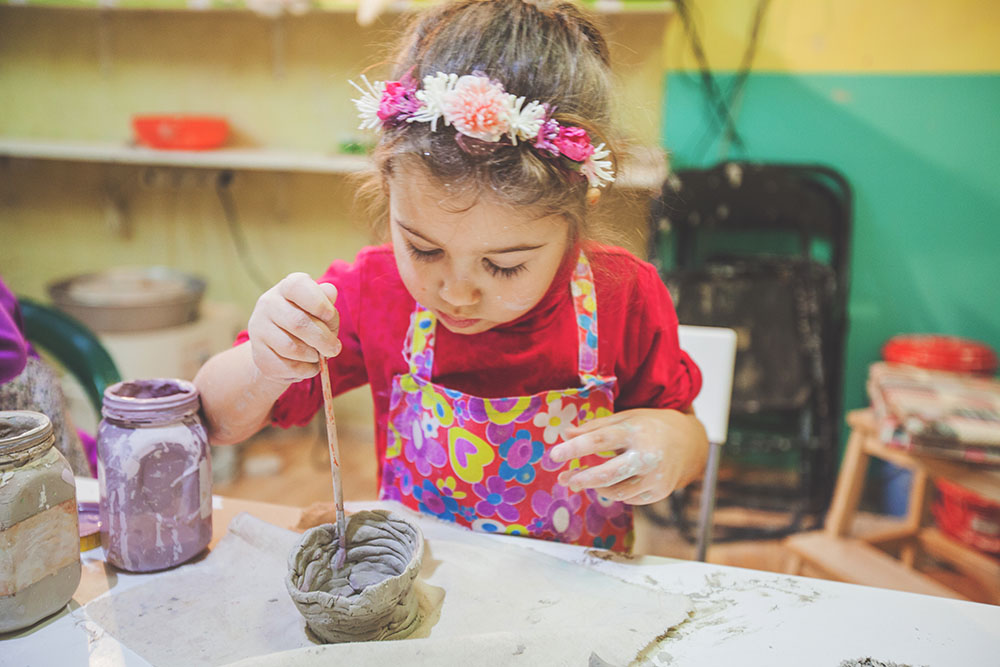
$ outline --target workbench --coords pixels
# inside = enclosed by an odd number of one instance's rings
[[[688,595],[695,608],[689,619],[665,635],[647,655],[646,665],[834,665],[867,658],[913,665],[995,665],[1000,651],[1000,607],[957,600],[710,564],[646,556],[628,558],[593,549],[524,538],[473,533],[430,517],[419,521],[432,552],[436,540],[457,540],[479,545],[503,544],[542,551],[565,561],[570,568],[592,568],[619,580],[623,589],[642,586]],[[84,577],[69,608],[29,629],[0,639],[0,666],[87,665],[94,667],[144,666],[151,663],[88,619],[82,606],[113,589],[120,591],[161,574],[134,575],[117,571],[105,564],[99,547],[83,554]],[[214,547],[236,513],[245,512],[278,526],[295,527],[301,514],[298,508],[214,497]],[[372,505],[348,504],[349,512]]]

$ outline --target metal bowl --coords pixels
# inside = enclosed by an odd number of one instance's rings
[[[165,267],[122,267],[96,273],[74,276],[48,285],[48,293],[56,306],[98,332],[132,332],[172,327],[196,320],[206,284],[201,278]]]

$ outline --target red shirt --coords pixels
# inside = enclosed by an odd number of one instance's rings
[[[596,375],[616,375],[615,411],[637,408],[687,408],[701,389],[701,372],[678,344],[677,319],[671,298],[654,267],[620,248],[588,244],[583,247],[593,267],[598,308],[599,363]],[[580,386],[577,368],[577,329],[569,283],[577,254],[569,252],[546,294],[532,310],[517,319],[476,335],[456,334],[438,325],[432,379],[436,383],[465,393],[490,398],[519,396]],[[344,350],[330,364],[334,395],[369,382],[374,400],[377,451],[380,462],[384,454],[386,425],[392,378],[408,371],[402,352],[415,302],[400,279],[390,245],[362,248],[353,263],[335,261],[318,281],[334,283],[338,287],[339,335]],[[272,407],[272,423],[282,427],[307,424],[322,406],[321,382],[318,376],[291,385]],[[236,342],[248,339],[244,331]]]

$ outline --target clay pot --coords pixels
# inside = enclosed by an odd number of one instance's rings
[[[418,526],[399,515],[385,510],[360,511],[350,516],[347,527],[347,561],[342,569],[334,572],[333,561],[339,548],[337,525],[323,524],[305,532],[289,553],[286,587],[293,601],[306,620],[307,626],[322,642],[330,643],[406,638],[420,624],[418,601],[413,584],[421,566],[424,548],[423,536]]]

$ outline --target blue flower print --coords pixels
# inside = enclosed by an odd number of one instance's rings
[[[529,431],[525,429],[520,429],[511,437],[501,444],[498,451],[503,460],[498,471],[500,477],[506,481],[515,480],[521,484],[528,485],[533,481],[536,473],[533,464],[541,460],[544,453],[544,447],[543,443],[533,440]]]
[[[496,475],[485,479],[485,484],[477,483],[472,486],[473,490],[482,500],[477,503],[475,507],[477,514],[481,517],[490,517],[495,514],[504,521],[515,522],[519,520],[519,511],[514,505],[519,503],[526,498],[526,492],[524,488],[517,486],[508,489],[502,479]]]
[[[462,518],[471,523],[478,519],[474,508],[470,506],[458,506],[458,512]]]
[[[421,487],[414,487],[413,495],[419,502],[419,510],[447,521],[456,522],[455,514],[459,509],[457,501],[453,498],[441,495],[430,480],[425,479]]]
[[[616,540],[616,536],[612,535],[602,539],[601,537],[595,537],[593,541],[593,546],[602,549],[611,550]]]
[[[579,325],[587,331],[586,343],[589,348],[597,348],[598,340],[595,331],[597,326],[592,315],[581,314],[578,319]]]

